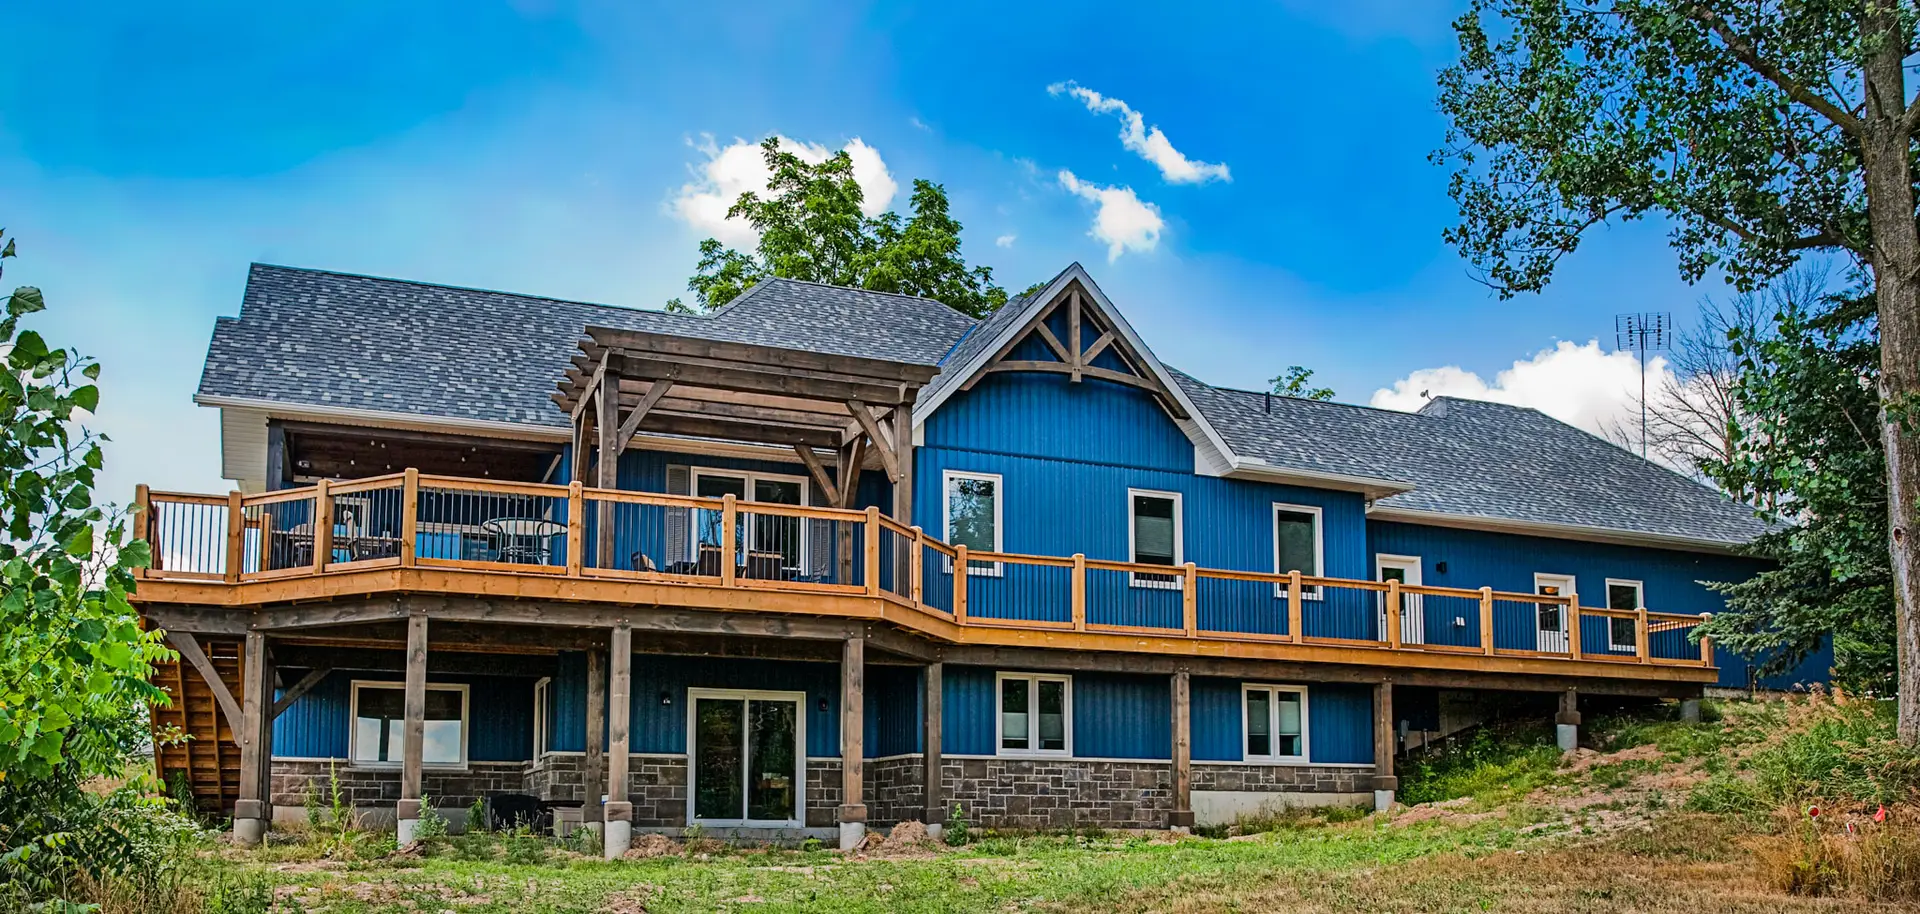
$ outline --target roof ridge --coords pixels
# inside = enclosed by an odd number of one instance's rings
[[[709,315],[677,313],[661,309],[562,298],[474,286],[468,286],[434,282],[331,269],[292,266],[255,261],[250,263],[250,269],[259,268],[297,273],[325,275],[426,288],[504,296],[522,299],[621,311],[668,315],[674,318],[689,318],[704,319]]]
[[[1434,418],[1419,412],[1332,400],[1321,400],[1284,394],[1211,384],[1191,374],[1169,366],[1171,370],[1178,372],[1210,390],[1224,393],[1268,397],[1316,405],[1423,418]]]
[[[788,277],[770,276],[756,283],[756,287],[773,282],[790,282],[832,289],[904,298],[938,305],[969,319],[977,320],[949,304],[929,297],[889,291],[869,289],[857,286],[846,286],[830,283]]]

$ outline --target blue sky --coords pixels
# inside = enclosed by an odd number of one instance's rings
[[[1245,4],[829,4],[359,3],[346,0],[301,11],[292,4],[35,4],[7,12],[8,53],[0,56],[0,224],[21,241],[5,281],[43,286],[53,309],[38,325],[55,343],[77,345],[107,363],[100,426],[114,438],[106,487],[118,499],[136,482],[219,491],[216,417],[190,403],[214,317],[237,312],[248,262],[273,262],[648,307],[682,293],[706,230],[683,217],[678,200],[708,188],[713,153],[774,134],[833,149],[859,139],[903,189],[922,176],[945,184],[965,231],[966,254],[1015,291],[1077,259],[1085,264],[1164,360],[1218,384],[1257,388],[1291,363],[1309,366],[1346,401],[1365,403],[1396,383],[1523,401],[1580,424],[1623,403],[1622,362],[1608,356],[1616,311],[1671,310],[1687,322],[1707,288],[1681,284],[1659,224],[1628,225],[1591,238],[1545,294],[1502,302],[1477,283],[1439,234],[1454,218],[1445,169],[1427,161],[1445,127],[1434,106],[1434,74],[1452,58],[1454,3],[1371,0]],[[1121,141],[1122,119],[1052,85],[1069,82],[1122,102],[1190,162],[1224,166],[1230,178],[1181,183]],[[1095,230],[1100,189],[1124,190],[1159,216],[1158,236],[1113,255]]]

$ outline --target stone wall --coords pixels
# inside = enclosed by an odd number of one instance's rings
[[[905,820],[925,820],[924,764],[922,755],[915,754],[868,762],[865,770],[870,823],[888,826]]]
[[[357,808],[391,807],[400,799],[400,769],[395,768],[355,766],[339,762],[275,760],[272,765],[271,803],[280,808],[299,808],[305,804],[309,790],[316,793],[315,801],[323,805],[331,803],[331,781],[337,777],[344,801]],[[422,790],[438,809],[466,808],[477,798],[499,793],[518,793],[526,791],[528,762],[474,762],[465,770],[423,769]]]
[[[1070,759],[968,758],[943,760],[942,777],[948,809],[958,803],[970,825],[1013,829],[1061,829],[1088,826],[1149,829],[1166,828],[1172,807],[1171,762],[1129,762],[1091,761]]]
[[[1234,791],[1332,793],[1344,794],[1371,792],[1372,766],[1300,766],[1210,765],[1197,762],[1193,768],[1193,787],[1195,791]]]

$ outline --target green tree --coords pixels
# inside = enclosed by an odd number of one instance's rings
[[[123,774],[129,758],[147,739],[144,709],[167,695],[148,682],[152,662],[171,656],[155,632],[144,631],[127,597],[134,585],[132,570],[148,563],[147,543],[127,540],[123,517],[94,503],[92,490],[102,463],[101,438],[79,427],[78,420],[98,407],[99,363],[66,349],[51,349],[38,333],[18,327],[22,318],[45,308],[40,290],[21,286],[8,297],[0,328],[5,370],[0,372],[0,593],[0,883],[56,879],[64,866],[105,867],[125,858],[112,850],[126,844],[122,831],[101,825],[106,802],[80,788],[91,777]],[[9,239],[0,251],[0,266],[17,252]]]
[[[1589,229],[1614,221],[1656,216],[1668,219],[1683,276],[1694,281],[1715,270],[1745,289],[1777,276],[1809,251],[1848,257],[1870,275],[1880,344],[1879,407],[1874,425],[1886,453],[1889,570],[1896,604],[1901,739],[1920,744],[1920,564],[1912,553],[1920,528],[1920,431],[1914,420],[1920,389],[1920,240],[1912,164],[1920,101],[1909,98],[1906,67],[1914,48],[1914,9],[1892,0],[1821,0],[1787,3],[1752,0],[1477,0],[1456,23],[1462,57],[1440,76],[1440,107],[1451,122],[1447,144],[1435,157],[1457,166],[1450,188],[1463,218],[1446,236],[1503,295],[1540,289]]]
[[[1313,370],[1301,366],[1295,365],[1288,367],[1285,373],[1270,380],[1271,392],[1278,395],[1321,401],[1330,401],[1336,396],[1332,388],[1312,386]]]
[[[763,279],[781,277],[931,298],[977,318],[987,316],[1007,301],[1006,291],[993,283],[990,267],[968,267],[961,253],[961,224],[950,215],[947,195],[939,184],[915,179],[908,219],[890,211],[869,219],[862,213],[863,193],[854,178],[851,158],[843,149],[816,165],[780,148],[777,137],[762,142],[763,155],[771,173],[767,196],[747,191],[729,208],[728,217],[744,219],[760,234],[754,251],[736,251],[709,237],[699,245],[700,259],[688,286],[696,298],[692,307],[674,298],[667,309],[680,312],[709,311],[726,304]]]

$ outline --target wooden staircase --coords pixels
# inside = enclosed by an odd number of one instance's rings
[[[206,680],[189,663],[181,660],[156,664],[152,681],[173,696],[171,706],[152,708],[157,776],[170,787],[183,776],[203,814],[211,816],[230,815],[239,796],[241,752],[230,726]],[[243,689],[241,642],[201,639],[203,649],[231,693],[239,700]],[[189,738],[162,744],[163,737],[174,728]]]

